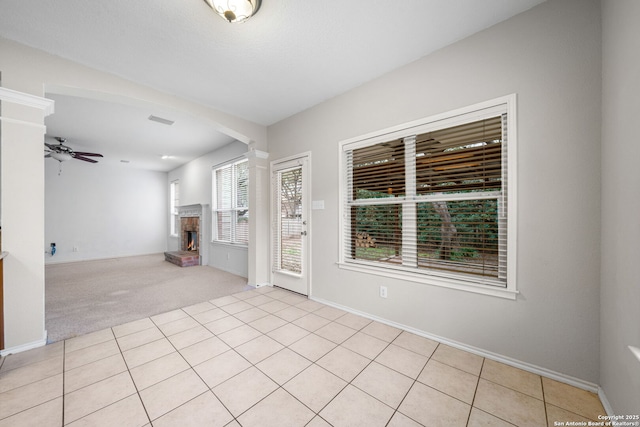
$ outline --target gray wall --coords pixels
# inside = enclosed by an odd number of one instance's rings
[[[640,111],[640,95],[638,79],[640,75],[640,26],[637,21],[640,16],[640,3],[636,0],[605,0],[603,4],[603,81],[602,162],[602,210],[601,345],[600,383],[616,414],[638,414],[640,407],[640,363],[627,348],[629,344],[640,348],[640,265],[638,261],[640,250],[640,170],[637,163],[640,159],[640,147],[638,143],[637,116]]]
[[[57,251],[54,256],[45,255],[45,263],[53,263],[138,255],[163,252],[166,248],[167,219],[168,215],[166,185],[167,173],[135,169],[125,165],[91,164],[74,160],[62,163],[62,171],[59,175],[59,162],[52,159],[45,159],[45,250],[49,251],[51,241],[56,243]]]
[[[268,129],[270,159],[274,160],[308,150],[312,152],[312,200],[325,200],[325,210],[312,211],[312,295],[439,336],[592,382],[598,382],[600,214],[600,102],[601,66],[599,1],[552,0],[371,82],[274,125]],[[338,142],[358,135],[513,93],[517,93],[519,134],[518,287],[520,294],[516,301],[412,283],[339,269],[336,264],[338,257]],[[377,296],[380,284],[388,287],[388,299]]]
[[[177,179],[180,183],[180,205],[201,204],[207,204],[211,209],[212,199],[212,167],[239,157],[245,154],[248,149],[246,144],[236,141],[221,148],[198,158],[168,173],[168,183]],[[209,256],[208,265],[248,278],[248,248],[243,246],[215,243],[211,243],[211,235],[203,236],[203,242],[209,242]],[[179,237],[168,236],[168,250],[179,250]],[[169,190],[169,185],[167,182],[166,187],[167,195]],[[210,212],[205,217],[210,220]]]

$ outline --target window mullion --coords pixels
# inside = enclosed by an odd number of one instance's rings
[[[402,263],[404,266],[417,267],[417,220],[415,196],[416,196],[416,147],[415,149],[416,136],[415,135],[404,138],[405,170],[405,180],[406,196],[405,200],[402,204]]]

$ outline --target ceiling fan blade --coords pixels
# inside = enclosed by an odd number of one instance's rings
[[[75,155],[86,156],[92,156],[99,157],[103,157],[103,155],[96,153],[82,152],[74,151]]]
[[[53,145],[45,142],[44,144],[50,149],[53,150],[55,150],[56,146]]]
[[[77,154],[78,153],[74,153],[74,154],[73,158],[84,161],[92,163],[98,163],[97,161]]]
[[[44,157],[46,158],[50,158],[51,157],[51,153],[46,153]]]

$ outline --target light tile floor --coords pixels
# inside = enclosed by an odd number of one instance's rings
[[[4,358],[0,367],[0,427],[40,426],[181,427],[224,426],[307,426],[314,427],[331,426],[553,426],[555,421],[595,421],[604,411],[595,394],[526,372],[368,319],[311,301],[304,297],[277,288],[263,287],[125,324]]]

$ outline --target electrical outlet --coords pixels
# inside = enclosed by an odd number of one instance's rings
[[[79,252],[79,248],[76,246],[73,247],[73,252]]]
[[[380,290],[379,290],[381,299],[382,298],[387,298],[387,287],[383,286],[380,286]]]

